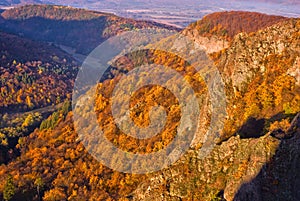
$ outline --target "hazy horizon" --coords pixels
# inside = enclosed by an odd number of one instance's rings
[[[141,20],[149,20],[158,22],[183,28],[192,22],[200,19],[204,16],[210,13],[224,11],[239,10],[255,12],[259,12],[272,15],[279,15],[289,17],[300,17],[300,1],[293,0],[282,2],[278,0],[259,0],[255,2],[251,2],[243,0],[230,0],[222,1],[214,0],[209,2],[202,0],[188,0],[183,3],[177,0],[172,1],[170,0],[161,1],[157,0],[136,0],[132,1],[128,0],[105,0],[101,1],[91,0],[88,1],[84,0],[79,0],[75,1],[71,0],[64,1],[60,0],[22,0],[23,4],[30,3],[55,4],[105,12],[112,13],[119,16]],[[5,0],[1,0],[0,5],[5,4]]]

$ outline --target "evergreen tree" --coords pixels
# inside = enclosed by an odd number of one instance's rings
[[[11,200],[15,193],[15,187],[13,183],[13,179],[11,175],[9,175],[6,183],[4,187],[3,196],[4,200],[7,201]]]

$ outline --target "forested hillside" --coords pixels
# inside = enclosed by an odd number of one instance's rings
[[[244,32],[249,33],[254,32],[272,25],[278,22],[286,20],[287,18],[280,16],[276,16],[253,12],[233,11],[228,11],[226,12],[218,12],[210,14],[206,16],[201,20],[194,23],[187,27],[186,31],[192,31],[196,34],[207,37],[212,36],[218,36],[223,38],[227,40],[232,40],[235,35],[239,33]]]
[[[20,142],[20,138],[28,136],[35,128],[39,127],[40,123],[58,108],[59,108],[66,99],[70,99],[73,86],[73,82],[76,76],[79,66],[75,60],[69,55],[57,47],[41,42],[35,42],[29,39],[24,38],[6,33],[0,31],[0,55],[1,59],[0,64],[0,116],[1,120],[0,127],[0,138],[1,142],[0,163],[6,163],[13,159],[20,154],[16,145]]]
[[[105,40],[110,37],[122,32],[132,30],[144,28],[166,28],[176,30],[176,28],[165,25],[147,21],[138,21],[131,19],[127,19],[110,14],[92,11],[88,11],[83,9],[77,9],[70,7],[43,5],[29,5],[5,11],[0,16],[4,18],[4,22],[0,23],[0,30],[24,36],[28,38],[45,42],[49,42],[74,48],[76,52],[86,55]]]
[[[62,106],[65,100],[70,101],[74,80],[80,65],[71,55],[60,48],[61,45],[68,46],[78,52],[86,54],[100,44],[109,37],[124,31],[146,27],[152,28],[165,26],[155,23],[145,22],[122,18],[109,14],[68,7],[44,5],[30,5],[8,10],[1,12],[0,22],[0,105],[2,121],[0,125],[1,143],[1,151],[0,162],[8,162],[20,153],[16,147],[19,137],[25,137],[38,127],[45,118]],[[30,123],[26,127],[23,121],[27,119]]]
[[[51,44],[34,41],[5,33],[0,33],[4,40],[0,39],[2,61],[1,66],[1,99],[2,108],[0,130],[2,164],[0,168],[0,195],[5,200],[147,200],[237,200],[249,201],[258,200],[283,200],[292,201],[300,199],[299,189],[292,187],[298,184],[300,124],[299,116],[300,108],[300,80],[299,76],[300,62],[300,20],[245,12],[223,12],[209,15],[188,27],[182,33],[199,43],[207,55],[218,69],[224,82],[227,101],[225,127],[215,140],[215,146],[205,158],[199,157],[207,129],[211,119],[211,114],[208,88],[203,77],[190,64],[174,54],[154,49],[134,52],[121,57],[114,62],[98,85],[92,100],[100,128],[104,129],[106,138],[123,150],[135,153],[147,153],[163,150],[173,139],[180,122],[182,113],[179,102],[169,90],[163,87],[149,85],[132,94],[130,102],[130,116],[137,125],[144,127],[150,124],[149,114],[150,108],[158,105],[164,108],[168,116],[165,126],[161,133],[150,139],[140,140],[128,136],[119,129],[112,115],[111,107],[112,101],[111,96],[116,85],[123,84],[121,76],[143,63],[167,66],[184,77],[194,90],[202,113],[201,132],[197,132],[190,150],[178,161],[170,167],[157,172],[143,175],[127,174],[111,170],[94,159],[83,145],[74,127],[73,113],[70,109],[70,94],[78,66],[69,55]],[[113,15],[70,8],[53,6],[27,6],[2,13],[3,21],[0,25],[0,29],[26,37],[32,38],[33,30],[37,31],[37,40],[66,45],[75,48],[78,52],[85,53],[91,50],[91,46],[102,42],[105,38],[127,30],[139,29],[145,27],[162,27],[156,24],[125,19]],[[180,51],[186,51],[186,47],[181,47],[171,38],[152,45],[176,48]],[[84,122],[80,127],[88,135],[91,128],[91,122]],[[92,137],[86,140],[93,146],[97,147],[103,143]],[[14,116],[11,111],[26,111],[36,109],[30,113],[20,113]],[[40,109],[45,106],[50,107],[48,116]],[[29,48],[33,48],[30,55],[18,45]],[[124,103],[122,98],[115,103],[121,108]],[[147,79],[147,72],[140,78]],[[114,161],[117,166],[121,161]],[[181,91],[185,96],[185,88]]]

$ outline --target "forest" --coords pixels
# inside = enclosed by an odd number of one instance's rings
[[[182,33],[196,32],[201,36],[209,38],[213,36],[221,40],[228,40],[230,46],[216,53],[207,54],[203,52],[217,68],[224,80],[227,99],[225,126],[216,141],[216,145],[206,159],[200,159],[195,156],[203,145],[203,141],[195,141],[187,153],[171,167],[152,173],[140,175],[117,172],[101,164],[90,154],[78,135],[73,117],[72,104],[72,92],[75,80],[80,64],[54,44],[66,45],[75,48],[77,52],[87,53],[91,46],[102,42],[108,37],[125,31],[145,28],[169,28],[159,24],[122,18],[109,14],[66,7],[44,6],[26,6],[6,11],[1,14],[0,25],[0,110],[0,195],[5,201],[16,200],[54,201],[63,200],[118,200],[122,201],[139,200],[139,196],[161,196],[163,200],[224,200],[224,191],[237,192],[244,182],[250,181],[265,163],[271,171],[277,159],[273,157],[281,143],[288,143],[299,135],[299,127],[291,128],[292,121],[300,110],[300,93],[299,78],[296,73],[299,68],[300,20],[248,12],[224,12],[211,14],[187,27]],[[150,124],[149,112],[153,106],[160,106],[165,109],[167,116],[166,123],[162,131],[151,139],[139,140],[127,135],[117,125],[112,113],[112,96],[114,88],[119,84],[129,88],[134,86],[124,84],[122,78],[125,74],[143,64],[163,65],[179,73],[192,88],[199,103],[199,107],[206,121],[201,124],[203,130],[207,130],[212,117],[206,80],[196,68],[177,55],[164,51],[151,48],[147,50],[138,51],[127,54],[115,60],[97,85],[96,94],[86,94],[91,95],[99,126],[104,130],[105,137],[117,147],[128,152],[146,154],[162,150],[173,140],[181,120],[182,112],[179,101],[169,89],[156,85],[146,86],[130,95],[130,117],[137,126],[146,127]],[[271,173],[267,175],[271,185],[280,193],[285,194],[282,180]],[[89,146],[97,148],[102,143],[92,136],[86,142]],[[123,98],[114,101],[120,113],[125,115]],[[91,122],[82,122],[81,129],[89,136],[91,129]],[[173,46],[172,37],[152,45]],[[192,97],[185,88],[180,93],[188,99]],[[274,194],[271,188],[262,192],[269,196]],[[138,78],[141,82],[147,79],[148,73]],[[229,179],[242,182],[235,187]],[[284,154],[292,156],[293,151],[287,150]],[[32,33],[39,29],[35,41]],[[82,111],[84,115],[89,116],[91,111]],[[115,159],[113,153],[104,153]],[[200,131],[197,136],[202,139],[203,135]],[[152,74],[160,69],[153,68]],[[232,153],[235,158],[227,158]],[[112,160],[117,165],[121,162]],[[257,168],[249,170],[249,166]]]

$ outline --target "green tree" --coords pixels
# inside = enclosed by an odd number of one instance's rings
[[[70,101],[66,100],[63,105],[61,110],[63,115],[66,116],[71,109],[71,105]]]
[[[34,124],[34,119],[33,114],[29,114],[25,119],[22,125],[22,127],[28,127]]]
[[[39,199],[40,199],[40,194],[43,189],[44,185],[44,183],[41,177],[39,177],[35,180],[34,185],[36,186]]]
[[[13,179],[11,175],[9,175],[7,179],[6,183],[4,187],[3,196],[4,200],[8,201],[11,200],[15,193],[15,187],[13,183]]]
[[[48,122],[49,121],[45,120],[41,123],[40,128],[40,130],[43,130],[48,128],[48,124],[47,126]]]

